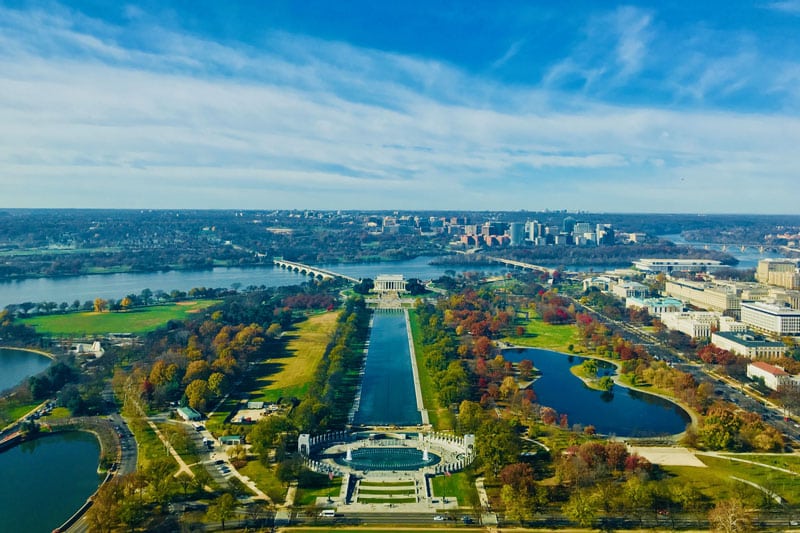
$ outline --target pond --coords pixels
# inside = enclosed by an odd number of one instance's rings
[[[534,348],[503,350],[503,356],[507,361],[518,362],[525,359],[531,360],[542,375],[534,382],[533,387],[539,404],[553,408],[560,414],[567,414],[569,426],[577,424],[594,426],[599,434],[627,437],[650,437],[676,434],[682,432],[690,421],[689,415],[679,406],[665,399],[616,385],[608,392],[591,389],[569,371],[571,367],[582,363],[587,358]]]
[[[97,488],[101,480],[97,472],[100,447],[95,435],[83,432],[67,432],[44,437],[22,444],[0,453],[0,471],[3,479],[0,485],[0,531],[48,532],[61,525],[76,511]]]

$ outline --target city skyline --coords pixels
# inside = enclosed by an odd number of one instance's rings
[[[642,2],[600,7],[588,1],[564,7],[510,1],[484,5],[405,3],[401,6],[378,3],[270,2],[168,4],[153,2],[106,6],[92,2],[0,2],[0,169],[1,207],[416,209],[580,210],[601,212],[796,213],[800,90],[800,1],[779,1],[734,7],[717,1],[694,7]]]

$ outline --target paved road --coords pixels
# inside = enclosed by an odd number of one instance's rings
[[[732,378],[716,374],[710,367],[693,361],[688,361],[684,355],[649,333],[625,322],[612,319],[596,310],[573,299],[574,303],[596,319],[610,326],[625,339],[645,346],[652,355],[678,369],[691,374],[698,383],[709,382],[715,386],[715,395],[733,403],[744,409],[758,414],[768,423],[796,442],[800,440],[800,425],[791,420],[785,421],[781,410],[775,406],[769,405],[762,399],[756,396],[755,392]]]
[[[114,413],[108,416],[109,421],[114,425],[118,435],[120,444],[120,452],[118,464],[115,475],[123,475],[135,472],[137,470],[138,458],[138,446],[134,437],[124,420],[119,413]],[[67,531],[70,533],[87,533],[89,529],[85,516],[81,516]]]

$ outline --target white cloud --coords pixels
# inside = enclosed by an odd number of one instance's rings
[[[149,50],[121,47],[111,26],[86,36],[78,27],[87,23],[49,16],[4,18],[7,31],[0,56],[0,200],[2,206],[245,207],[505,208],[510,209],[560,207],[591,210],[648,211],[790,211],[795,201],[786,194],[799,163],[800,119],[778,115],[727,113],[603,105],[557,91],[503,86],[436,62],[284,34],[273,35],[264,51],[226,46],[157,27],[147,30],[158,38]],[[617,53],[622,77],[642,69],[650,22],[647,14],[623,12],[630,31],[619,34]],[[681,176],[699,198],[669,185]]]

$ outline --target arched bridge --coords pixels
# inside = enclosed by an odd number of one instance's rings
[[[276,266],[314,277],[320,279],[329,279],[340,278],[354,283],[358,283],[362,280],[353,277],[327,270],[291,261],[285,260],[282,258],[274,258],[272,263]]]
[[[546,267],[532,264],[514,260],[488,256],[484,256],[486,259],[524,270],[529,270],[547,273],[551,277],[556,270]]]

